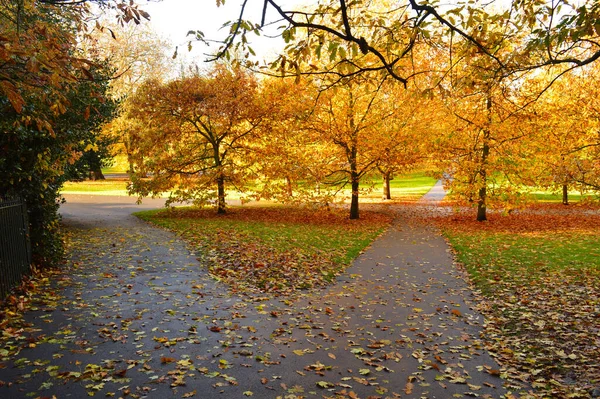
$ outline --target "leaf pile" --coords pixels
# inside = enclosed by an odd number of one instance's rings
[[[505,366],[504,376],[528,383],[546,397],[599,397],[600,391],[600,211],[583,207],[569,208],[545,205],[532,208],[510,216],[491,215],[490,220],[484,223],[476,222],[472,214],[458,214],[438,218],[439,222],[457,254],[458,260],[465,265],[475,283],[487,299],[482,306],[487,318],[486,337],[498,361]]]
[[[199,260],[207,265],[212,275],[230,285],[234,291],[246,293],[253,292],[280,294],[288,294],[294,291],[328,284],[390,223],[391,218],[381,213],[364,212],[361,220],[348,220],[343,213],[332,211],[316,211],[308,209],[283,207],[232,208],[227,215],[218,215],[212,210],[188,208],[157,212],[141,213],[141,217],[154,223],[178,232],[197,249]]]

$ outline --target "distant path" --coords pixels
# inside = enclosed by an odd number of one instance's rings
[[[73,281],[57,283],[67,287],[53,311],[50,306],[26,313],[35,347],[27,348],[0,368],[0,398],[51,397],[82,398],[93,392],[97,397],[133,395],[143,398],[191,397],[262,398],[346,397],[351,398],[449,398],[458,395],[498,398],[505,393],[494,362],[479,339],[483,319],[471,305],[472,294],[454,264],[447,244],[436,230],[420,225],[409,207],[398,207],[396,221],[332,286],[294,298],[254,299],[230,293],[227,286],[213,280],[176,235],[153,227],[128,214],[134,210],[160,206],[148,201],[140,209],[128,198],[70,196],[61,211],[73,237],[65,278]]]
[[[66,203],[61,205],[60,212],[64,221],[68,224],[88,224],[92,226],[120,224],[129,221],[139,221],[136,217],[131,215],[134,212],[145,210],[156,209],[164,207],[165,202],[165,198],[149,199],[144,199],[142,204],[136,204],[136,197],[120,196],[88,195],[86,194],[65,194]]]
[[[436,183],[420,200],[420,202],[427,202],[431,203],[440,202],[445,198],[446,192],[443,185],[443,182],[440,178]]]

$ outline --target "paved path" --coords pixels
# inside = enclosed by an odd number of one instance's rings
[[[447,244],[436,231],[412,221],[410,208],[399,208],[395,223],[330,287],[295,298],[253,299],[229,293],[227,286],[214,281],[176,235],[150,226],[129,215],[136,207],[131,199],[103,197],[97,199],[72,197],[60,210],[74,238],[64,278],[57,281],[57,290],[64,286],[63,296],[54,295],[56,303],[37,305],[37,310],[26,313],[28,339],[13,339],[14,346],[28,346],[0,364],[0,398],[52,397],[63,398],[103,397],[194,398],[222,397],[227,398],[311,398],[446,398],[461,395],[498,398],[504,394],[501,380],[495,376],[498,367],[483,348],[479,335],[483,318],[470,307],[471,293],[453,264]]]
[[[446,192],[444,188],[443,181],[439,179],[434,186],[420,199],[420,202],[424,202],[432,204],[440,203],[444,198],[446,196]]]

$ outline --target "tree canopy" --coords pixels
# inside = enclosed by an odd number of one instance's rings
[[[169,202],[191,200],[197,203],[216,198],[218,212],[225,213],[225,184],[241,187],[247,184],[251,165],[247,165],[242,153],[248,150],[248,140],[256,134],[268,111],[264,104],[260,103],[256,95],[256,82],[250,75],[238,68],[231,70],[219,65],[209,77],[197,76],[177,79],[164,84],[151,80],[135,93],[132,117],[144,121],[144,126],[136,139],[136,150],[132,157],[136,165],[131,192],[144,196],[171,191]],[[152,178],[144,179],[150,173]]]
[[[466,56],[484,56],[490,60],[491,67],[503,76],[533,69],[563,65],[567,68],[574,68],[594,62],[600,57],[599,33],[597,23],[600,6],[593,0],[581,2],[521,0],[504,3],[497,2],[459,1],[449,5],[436,1],[422,3],[415,0],[407,0],[402,2],[329,0],[300,6],[291,6],[286,2],[272,0],[256,3],[250,0],[244,0],[241,5],[239,18],[229,23],[231,29],[216,57],[220,57],[235,49],[248,47],[247,33],[252,32],[259,33],[266,24],[280,23],[281,35],[288,44],[285,53],[271,65],[285,74],[314,73],[315,61],[324,58],[335,62],[331,68],[318,68],[318,72],[346,76],[378,70],[406,84],[419,71],[400,61],[411,57],[412,53],[421,46],[436,41],[450,46],[461,41],[471,50]],[[499,41],[511,41],[514,36],[522,36],[514,52],[503,52],[498,46]],[[262,19],[258,21],[247,19],[250,7],[262,7]],[[272,13],[276,15],[275,21],[265,19]],[[218,5],[224,1],[217,0]]]
[[[96,136],[100,126],[113,115],[116,105],[109,97],[107,79],[113,73],[107,65],[82,53],[79,45],[84,39],[87,21],[90,11],[85,2],[36,1],[30,0],[13,1],[1,0],[0,5],[0,104],[2,111],[0,146],[2,153],[0,160],[0,196],[20,196],[27,202],[34,262],[39,265],[55,263],[62,257],[62,244],[57,213],[60,188],[68,170],[74,173],[79,157],[98,145]]]

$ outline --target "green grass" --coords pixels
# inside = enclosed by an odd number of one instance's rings
[[[105,195],[110,195],[127,196],[127,185],[128,181],[123,179],[116,180],[112,179],[108,179],[106,180],[74,182],[66,182],[61,190],[61,194],[82,194]]]
[[[555,233],[529,235],[510,233],[488,232],[470,232],[452,233],[446,232],[452,247],[458,251],[458,260],[465,265],[478,286],[487,293],[493,294],[494,288],[498,277],[519,283],[526,284],[546,279],[548,275],[565,274],[573,277],[589,274],[593,274],[600,277],[600,237],[595,234]]]
[[[600,304],[600,214],[574,210],[568,214],[545,212],[541,209],[535,213],[493,218],[483,224],[453,216],[443,222],[443,232],[456,252],[457,259],[465,266],[473,282],[486,299],[481,308],[485,313],[485,333],[489,346],[506,369],[512,369],[506,376],[525,380],[538,390],[539,397],[588,397],[580,394],[598,382],[597,361],[600,357],[600,348],[590,344],[597,331],[593,326],[598,326],[598,311]]]
[[[437,180],[433,178],[425,175],[425,171],[417,171],[398,176],[391,182],[391,191],[393,199],[409,200],[414,200],[419,198],[430,190]],[[81,194],[102,195],[127,196],[127,176],[98,181],[66,182],[61,192],[63,194]],[[370,193],[360,197],[364,200],[382,199],[382,185],[381,176],[376,176],[371,180],[375,185],[375,189]],[[227,196],[228,200],[238,200],[244,195],[235,191],[228,191]],[[121,173],[119,168],[117,168],[111,171],[107,170],[103,170],[104,173]],[[165,193],[162,197],[167,197],[169,193]]]
[[[274,250],[281,252],[295,250],[299,250],[309,255],[325,252],[338,254],[333,258],[336,262],[347,265],[382,231],[384,224],[361,223],[360,221],[339,224],[341,225],[315,223],[312,218],[319,218],[319,213],[307,211],[305,219],[299,220],[290,220],[285,213],[290,212],[304,212],[295,209],[281,206],[277,207],[231,208],[232,215],[224,217],[213,217],[212,210],[195,213],[193,207],[177,208],[178,215],[174,218],[169,210],[156,210],[139,212],[134,214],[142,219],[181,233],[185,232],[204,237],[211,232],[221,231],[234,233],[252,241],[264,243]],[[266,211],[273,216],[273,220],[265,220],[264,215]],[[253,220],[252,213],[256,213],[257,220]],[[237,217],[244,215],[241,219]],[[340,217],[345,218],[345,214]]]
[[[390,188],[392,199],[401,199],[405,200],[418,199],[429,191],[435,184],[437,180],[431,176],[427,176],[425,170],[418,170],[416,171],[396,176],[393,180],[390,181]],[[380,199],[383,195],[383,183],[381,175],[378,174],[373,176],[368,180],[373,183],[374,187],[373,191],[362,198],[376,198]],[[368,183],[366,181],[364,185],[366,187]]]
[[[214,254],[205,258],[213,275],[228,282],[237,289],[249,288],[262,290],[291,291],[325,283],[354,260],[362,250],[376,238],[390,222],[390,217],[363,211],[362,220],[349,221],[345,214],[328,211],[317,212],[304,209],[279,206],[256,207],[232,207],[227,215],[219,216],[211,209],[178,208],[173,211],[163,210],[147,211],[136,213],[137,217],[179,233],[201,254]],[[263,265],[257,268],[256,264]]]
[[[113,159],[113,164],[109,167],[101,169],[104,174],[125,173],[128,171],[129,165],[128,160],[126,155],[118,154]]]
[[[96,195],[119,196],[128,196],[127,189],[128,179],[107,179],[105,180],[74,182],[66,182],[61,190],[61,194],[79,194]]]
[[[530,193],[531,198],[537,201],[541,202],[562,203],[562,193],[555,193],[548,191],[539,191],[534,191]],[[569,192],[568,198],[569,202],[573,202],[574,203],[584,201],[587,199],[597,200],[599,196],[591,194],[583,194],[579,192]]]

